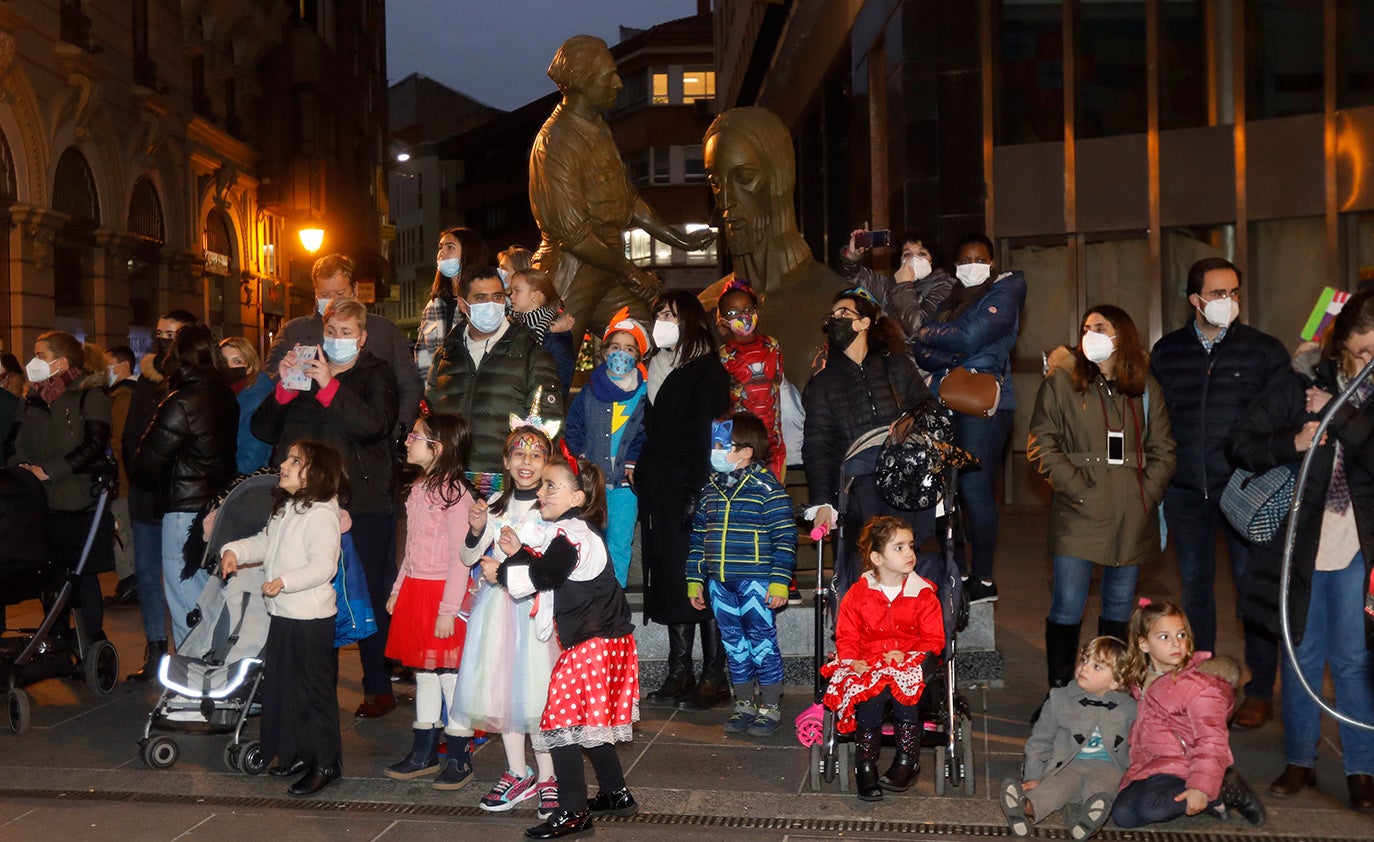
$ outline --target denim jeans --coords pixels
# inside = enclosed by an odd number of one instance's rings
[[[1225,536],[1229,559],[1237,589],[1237,606],[1243,599],[1249,551],[1248,544],[1229,524],[1220,510],[1219,495],[1205,496],[1201,493],[1172,487],[1167,489],[1163,504],[1168,533],[1172,536],[1181,576],[1181,602],[1194,633],[1194,643],[1197,650],[1214,651],[1217,636],[1215,575],[1216,568],[1215,550],[1218,530]],[[1252,676],[1245,688],[1246,696],[1267,700],[1271,700],[1278,667],[1278,647],[1276,643],[1256,634],[1246,633],[1244,637],[1245,659]]]
[[[1185,780],[1174,775],[1157,774],[1130,783],[1118,793],[1112,809],[1112,821],[1121,828],[1132,828],[1171,820],[1186,815],[1186,802],[1175,800],[1187,787]]]
[[[999,410],[991,419],[959,414],[954,415],[954,444],[967,451],[980,460],[980,466],[960,472],[957,485],[959,500],[964,517],[971,558],[970,575],[979,579],[992,579],[998,527],[998,509],[994,483],[1001,465],[1003,451],[1012,425],[1012,410]]]
[[[183,550],[196,516],[196,512],[168,512],[163,515],[161,541],[163,587],[172,622],[174,646],[180,647],[189,631],[187,616],[196,606],[199,597],[209,577],[207,572],[199,570],[189,578],[183,579],[181,575],[186,565]]]
[[[606,489],[607,516],[606,542],[616,578],[623,589],[626,585],[630,566],[633,540],[638,511],[637,497],[633,488],[623,486]]]
[[[137,579],[139,586],[139,604],[146,642],[162,642],[167,639],[166,620],[168,607],[163,589],[162,550],[162,526],[160,521],[150,521],[131,518]]]
[[[1049,622],[1064,625],[1077,625],[1081,620],[1088,597],[1094,568],[1100,566],[1086,559],[1056,555],[1053,560],[1053,590],[1051,607],[1048,618]],[[1115,567],[1102,566],[1101,593],[1101,619],[1123,622],[1128,621],[1134,609],[1136,589],[1140,567],[1132,565]]]
[[[1301,686],[1296,671],[1299,667],[1311,686],[1320,693],[1325,665],[1330,667],[1337,711],[1362,722],[1374,722],[1374,688],[1371,684],[1371,655],[1365,644],[1363,604],[1367,583],[1363,556],[1358,552],[1350,564],[1341,571],[1314,571],[1303,642],[1295,648],[1297,667],[1287,658],[1283,663],[1282,715],[1287,763],[1313,769],[1315,765],[1321,725],[1319,708]],[[1374,774],[1374,732],[1341,723],[1339,727],[1346,775]]]

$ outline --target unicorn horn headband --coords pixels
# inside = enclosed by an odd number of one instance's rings
[[[539,414],[539,408],[542,400],[543,386],[538,386],[536,390],[530,408],[529,415],[523,419],[514,413],[509,413],[509,423],[511,431],[526,426],[532,427],[541,431],[551,440],[556,437],[562,424],[556,420],[544,421]]]

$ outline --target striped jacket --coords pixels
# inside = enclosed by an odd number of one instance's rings
[[[780,585],[784,596],[794,570],[797,540],[797,530],[790,499],[777,479],[764,464],[756,462],[731,474],[713,473],[701,493],[695,511],[686,573],[689,590],[703,586],[708,577],[719,581],[766,580],[774,593]]]

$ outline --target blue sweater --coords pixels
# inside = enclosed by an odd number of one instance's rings
[[[251,433],[251,422],[253,414],[266,397],[273,392],[276,383],[264,372],[259,372],[250,384],[237,394],[239,410],[239,423],[237,439],[237,471],[241,474],[249,474],[261,468],[266,467],[272,453],[272,445],[258,439]]]
[[[993,374],[999,378],[1001,393],[999,410],[1015,409],[1016,403],[1011,374],[1010,356],[1019,332],[1019,320],[1027,292],[1026,282],[1022,272],[1014,271],[988,282],[994,285],[976,304],[951,321],[927,320],[911,342],[916,363],[932,375],[930,389],[938,397],[939,383],[952,368],[962,367],[979,372]]]
[[[598,466],[605,475],[607,487],[614,488],[626,483],[625,472],[627,467],[634,467],[645,440],[645,411],[647,400],[647,388],[642,375],[635,389],[625,391],[611,380],[603,364],[593,369],[588,385],[580,390],[570,405],[566,421],[565,440],[571,452],[583,456]],[[621,420],[620,426],[616,426],[615,405],[632,401],[636,401],[628,417]]]
[[[766,465],[757,462],[728,474],[713,472],[701,493],[695,510],[686,574],[690,594],[694,584],[701,588],[708,576],[718,581],[765,580],[775,594],[785,595],[795,567],[797,531],[790,498]]]

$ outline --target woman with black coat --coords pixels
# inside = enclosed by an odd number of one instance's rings
[[[366,350],[367,309],[354,299],[335,298],[323,313],[324,328],[322,344],[304,372],[310,380],[307,390],[286,389],[280,379],[273,393],[254,411],[252,435],[274,445],[273,464],[281,463],[293,443],[305,438],[332,446],[342,455],[351,496],[347,511],[353,523],[349,532],[363,567],[379,630],[359,643],[364,697],[354,716],[374,719],[391,711],[396,706],[384,654],[389,624],[386,605],[396,573],[394,559],[395,517],[393,503],[396,460],[392,431],[398,422],[399,408],[395,373],[390,364]],[[277,372],[283,380],[299,361],[295,348],[284,356]]]
[[[668,625],[668,676],[661,688],[646,695],[649,700],[677,705],[684,710],[705,710],[730,698],[723,644],[711,610],[694,610],[687,596],[686,567],[691,527],[691,510],[709,474],[711,422],[729,409],[729,377],[719,360],[712,325],[698,299],[682,291],[669,291],[660,295],[653,305],[655,351],[648,359],[647,395],[651,403],[645,421],[646,437],[633,480],[639,498],[646,621]],[[695,626],[701,628],[702,668],[699,680],[693,675],[692,650]]]
[[[161,518],[162,582],[172,623],[174,644],[180,646],[190,629],[186,616],[194,609],[209,575],[202,569],[187,577],[183,550],[197,515],[237,474],[238,403],[224,373],[224,362],[209,326],[190,323],[179,328],[170,343],[161,368],[167,374],[169,393],[158,406],[152,421],[140,439],[129,468],[131,481],[152,495]]]
[[[803,461],[808,481],[811,509],[816,522],[835,526],[841,513],[848,517],[846,533],[851,539],[846,558],[858,559],[856,541],[865,520],[877,515],[893,515],[911,524],[917,546],[934,533],[934,510],[902,511],[887,505],[878,495],[874,476],[860,476],[849,490],[851,502],[847,513],[838,512],[842,465],[847,451],[859,437],[875,428],[888,426],[932,397],[914,362],[906,354],[900,327],[884,315],[870,294],[860,286],[836,293],[831,311],[821,321],[827,337],[826,367],[813,375],[802,394],[806,413],[803,444]],[[859,568],[853,566],[839,573],[842,589],[856,578]]]
[[[1343,391],[1374,354],[1374,291],[1364,291],[1349,299],[1324,339],[1321,351],[1301,351],[1292,369],[1279,377],[1251,405],[1227,439],[1227,456],[1235,467],[1259,473],[1286,464],[1295,469],[1307,450],[1316,448],[1298,516],[1287,607],[1296,660],[1283,658],[1282,715],[1287,766],[1269,788],[1277,796],[1295,795],[1314,783],[1321,721],[1319,708],[1300,686],[1297,669],[1319,693],[1325,667],[1330,666],[1337,711],[1362,722],[1374,722],[1374,686],[1371,682],[1371,647],[1374,625],[1364,611],[1374,553],[1374,385],[1367,380],[1334,417],[1322,442],[1312,441],[1320,419],[1332,397]],[[1284,532],[1270,542],[1253,546],[1243,598],[1243,615],[1248,627],[1280,640],[1279,593]],[[1374,810],[1374,732],[1341,723],[1339,728],[1351,805],[1357,810]]]

